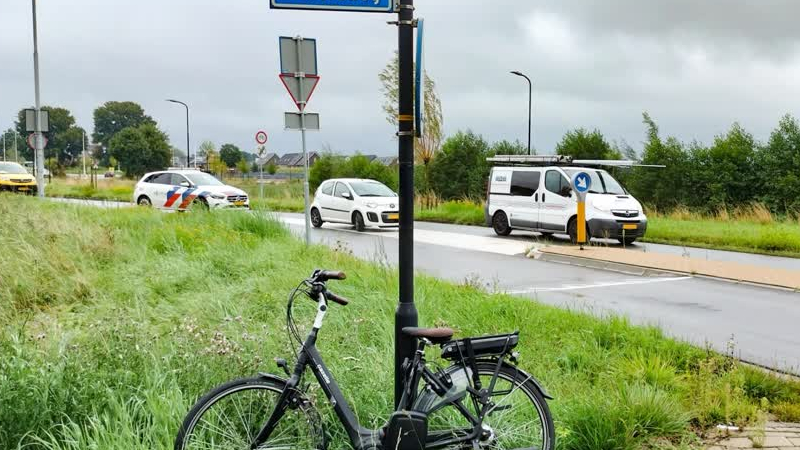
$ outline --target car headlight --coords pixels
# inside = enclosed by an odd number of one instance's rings
[[[211,194],[211,197],[215,199],[222,200],[226,198],[226,196],[222,194]]]
[[[365,206],[368,208],[373,209],[379,206],[378,205],[378,204],[373,202],[369,202],[368,204],[367,202]]]

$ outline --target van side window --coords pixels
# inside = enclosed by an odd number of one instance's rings
[[[545,181],[545,187],[548,191],[564,196],[567,191],[570,187],[570,184],[566,178],[559,172],[555,170],[548,170],[546,174]]]
[[[532,196],[538,188],[540,181],[540,171],[514,171],[512,174],[510,186],[510,194],[514,196]]]
[[[333,187],[334,183],[329,181],[329,182],[324,183],[321,190],[323,194],[331,196],[333,192]]]

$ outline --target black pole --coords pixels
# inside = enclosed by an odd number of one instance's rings
[[[528,132],[528,155],[531,155],[531,146],[532,124],[532,82],[529,77],[522,73],[518,71],[512,71],[511,73],[518,76],[522,77],[526,79],[529,85],[529,109]]]
[[[413,297],[414,281],[413,247],[414,243],[414,174],[413,141],[414,137],[413,120],[414,95],[413,90],[413,67],[414,11],[413,0],[400,0],[398,19],[399,96],[398,112],[399,130],[398,135],[399,149],[399,302],[395,317],[395,407],[399,404],[402,393],[402,364],[405,358],[412,358],[416,348],[416,340],[403,334],[401,328],[417,326],[418,316]]]

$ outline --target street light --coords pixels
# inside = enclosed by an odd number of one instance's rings
[[[190,149],[189,126],[189,108],[187,104],[183,102],[177,100],[171,99],[167,99],[166,101],[183,105],[186,109],[186,130],[187,152],[187,160],[186,164],[187,168],[189,167],[190,155],[189,156]],[[197,162],[195,160],[195,168]]]
[[[532,83],[529,77],[519,71],[512,71],[509,73],[525,78],[529,85],[529,103],[528,138],[528,154],[531,155],[531,135],[532,113]]]

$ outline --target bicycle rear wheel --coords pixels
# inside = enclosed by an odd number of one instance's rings
[[[199,400],[190,411],[183,422],[175,441],[175,450],[216,450],[249,449],[255,437],[270,416],[284,389],[284,383],[269,379],[256,377],[236,380],[217,387]],[[259,449],[290,450],[324,450],[327,444],[321,420],[317,412],[309,402],[299,402],[298,406],[288,408],[270,437]]]
[[[555,434],[553,420],[545,399],[533,379],[528,375],[510,366],[503,365],[500,370],[494,387],[489,394],[491,401],[494,405],[482,422],[482,434],[478,441],[479,447],[495,450],[526,449],[549,450],[555,449]],[[471,448],[469,442],[451,445],[441,445],[447,440],[465,436],[472,431],[473,427],[466,415],[454,403],[444,404],[434,402],[428,405],[428,448]],[[483,389],[489,389],[497,364],[490,362],[478,362],[477,369]],[[479,417],[474,395],[468,392],[460,404],[473,416]],[[448,370],[456,383],[459,375],[463,381],[471,375],[461,366],[453,366]]]

